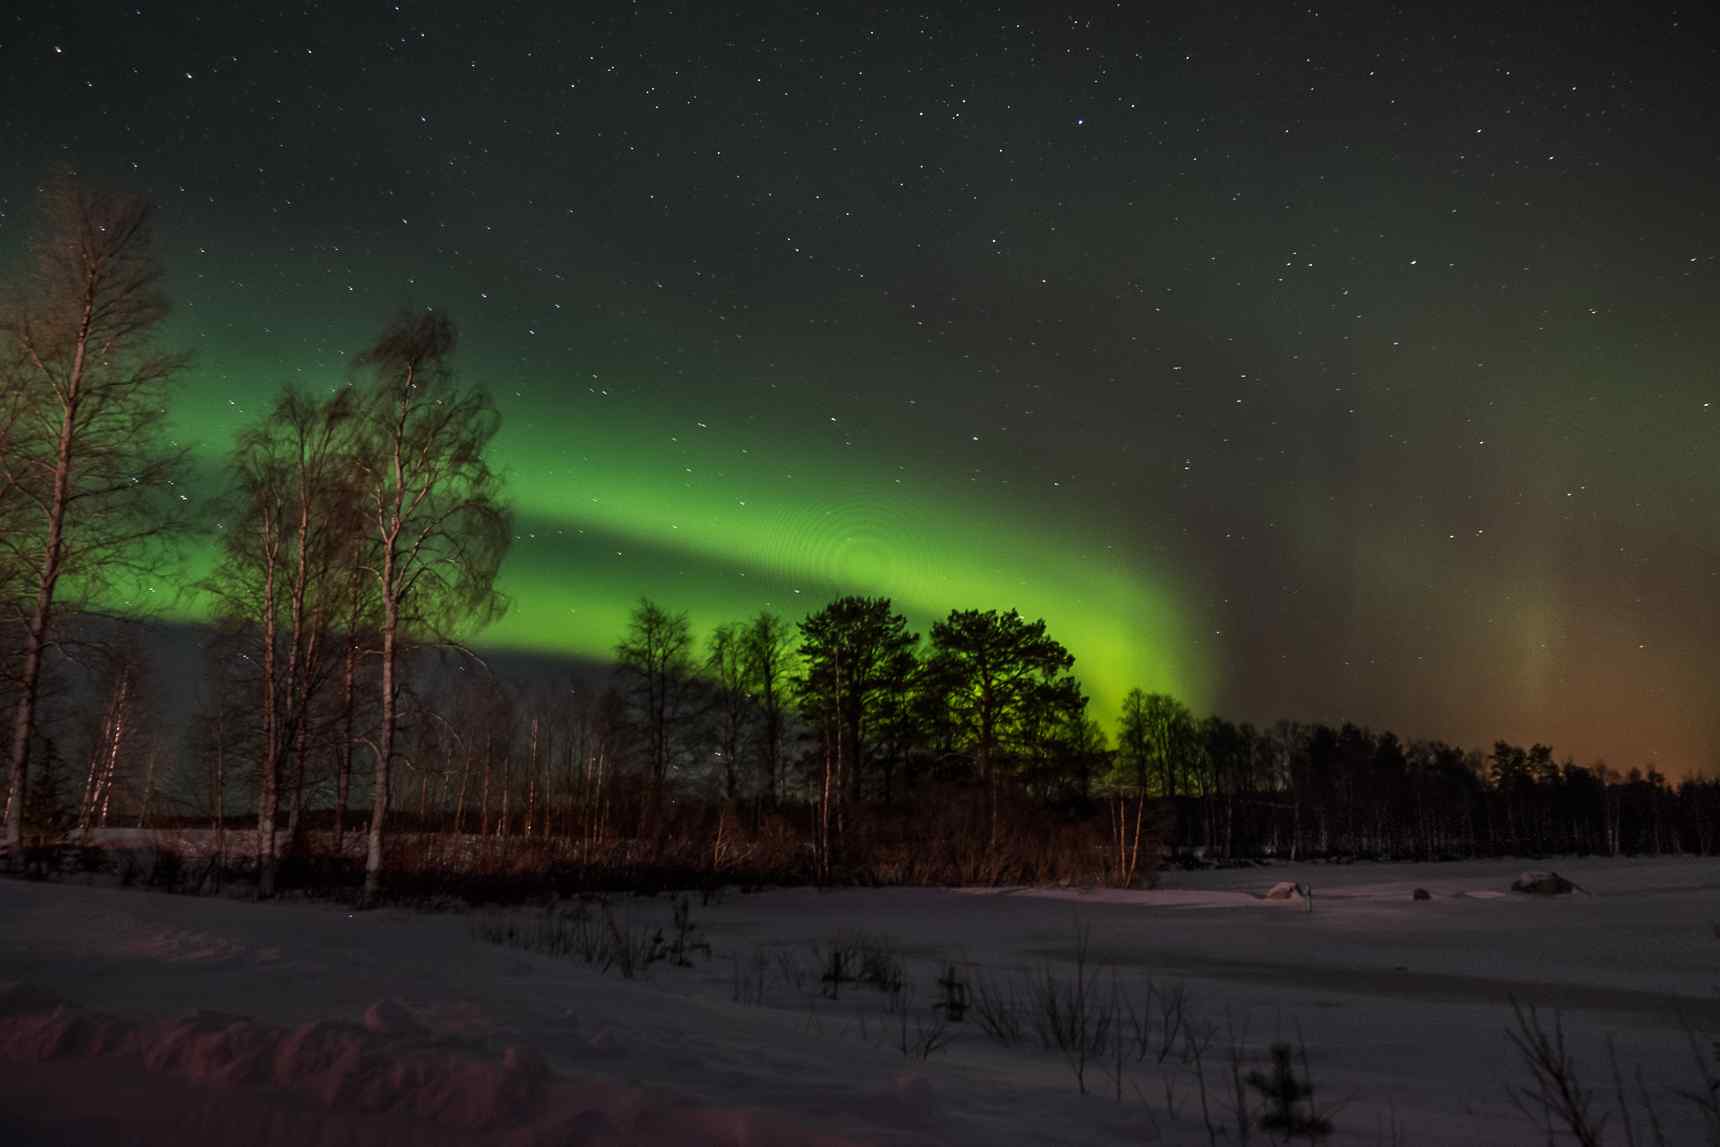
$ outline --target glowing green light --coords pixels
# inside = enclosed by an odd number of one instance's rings
[[[966,472],[952,446],[907,439],[882,443],[794,410],[742,420],[723,404],[727,393],[712,383],[708,415],[617,400],[592,387],[562,388],[558,400],[496,387],[505,422],[495,449],[517,517],[517,536],[501,579],[513,609],[475,640],[482,646],[606,658],[624,629],[628,612],[642,595],[690,614],[698,633],[767,608],[795,621],[842,593],[888,595],[921,632],[952,608],[1014,608],[1038,618],[1077,656],[1076,672],[1094,701],[1093,715],[1109,727],[1128,688],[1172,691],[1198,707],[1211,696],[1206,667],[1184,631],[1172,583],[1154,579],[1105,524],[1088,521],[1071,494]],[[196,447],[201,486],[218,486],[222,456],[235,430],[267,411],[273,387],[251,388],[238,400],[228,382],[233,365],[268,376],[243,348],[213,354],[185,385],[176,425]],[[335,363],[300,378],[333,388],[345,380]],[[194,598],[167,607],[169,616],[200,618],[208,605]],[[214,547],[206,542],[191,547],[192,575],[207,571]],[[466,355],[460,368],[480,379],[487,374]]]

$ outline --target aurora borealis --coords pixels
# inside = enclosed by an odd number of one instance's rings
[[[920,628],[950,608],[1019,608],[1067,644],[1107,729],[1128,687],[1165,690],[1238,719],[1345,719],[1478,745],[1499,736],[1676,774],[1720,763],[1720,243],[1714,43],[1693,16],[1617,9],[1265,10],[915,6],[888,13],[756,5],[329,4],[264,15],[237,4],[20,6],[0,21],[0,252],[14,253],[35,182],[63,163],[157,199],[179,342],[197,352],[174,413],[211,495],[232,433],[290,377],[328,388],[397,307],[439,304],[461,324],[460,372],[493,388],[505,418],[499,446],[520,528],[503,580],[514,607],[485,643],[602,657],[641,594],[690,613],[699,633],[767,606],[797,619],[841,591],[890,594]]]

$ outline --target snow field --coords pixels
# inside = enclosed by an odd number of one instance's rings
[[[1333,1110],[1334,1143],[1517,1144],[1540,1138],[1508,1101],[1508,1085],[1529,1082],[1506,1037],[1512,998],[1560,1013],[1586,1078],[1610,1102],[1604,1040],[1611,1037],[1627,1074],[1662,1090],[1693,1083],[1685,1025],[1720,1030],[1720,864],[1692,860],[1290,865],[1166,874],[1161,890],[784,890],[688,902],[696,935],[712,947],[681,968],[659,961],[631,980],[583,961],[484,941],[479,932],[500,923],[539,927],[543,909],[471,914],[354,913],[326,904],[185,897],[65,883],[0,883],[0,1138],[8,1142],[131,1142],[362,1143],[1208,1143],[1208,1116],[1234,1143],[1229,1047],[1259,1068],[1276,1039],[1305,1044],[1320,1106]],[[1188,1028],[1209,1039],[1200,1068],[1210,1094],[1203,1118],[1195,1069],[1182,1054],[1126,1056],[1119,1088],[1112,1055],[1094,1054],[1080,1095],[1068,1058],[1035,1039],[1030,1015],[1015,1047],[988,1038],[972,1009],[956,1024],[933,1012],[952,963],[964,984],[1021,985],[1045,973],[1067,985],[1082,932],[1094,991],[1101,1004],[1116,992],[1144,1012],[1149,978],[1159,1007],[1182,986]],[[907,987],[898,995],[847,981],[828,999],[828,954],[840,943],[899,965]],[[619,929],[672,936],[672,897],[611,901]],[[1499,894],[1526,867],[1554,867],[1590,893],[1549,899]],[[1278,879],[1313,886],[1315,908],[1257,898]],[[1694,1130],[1670,1098],[1661,1109],[1673,1132]]]

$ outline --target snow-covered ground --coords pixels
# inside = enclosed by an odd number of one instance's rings
[[[1503,893],[1524,863],[1301,865],[1170,874],[1151,892],[1032,890],[783,890],[692,904],[692,919],[713,950],[686,969],[657,963],[641,980],[488,942],[474,934],[496,914],[355,913],[324,904],[185,897],[68,883],[0,882],[0,1143],[395,1143],[1209,1143],[1195,1071],[1177,1055],[1125,1062],[1119,1101],[1113,1060],[1090,1065],[1083,1096],[1065,1059],[1032,1039],[1010,1048],[985,1038],[971,1013],[927,1059],[899,1051],[901,1024],[881,992],[846,984],[835,1001],[820,995],[817,946],[859,933],[896,950],[911,978],[910,1043],[935,1026],[929,1005],[947,968],[1000,985],[1047,965],[1065,975],[1084,927],[1101,994],[1141,994],[1150,975],[1161,1000],[1180,981],[1195,1030],[1214,1033],[1203,1063],[1217,1142],[1236,1143],[1228,1047],[1242,1043],[1252,1069],[1275,1039],[1303,1041],[1321,1105],[1334,1110],[1335,1143],[1518,1144],[1545,1140],[1508,1102],[1507,1086],[1529,1081],[1507,1038],[1510,997],[1560,1012],[1586,1076],[1611,1103],[1604,1039],[1613,1037],[1626,1078],[1662,1091],[1694,1083],[1685,1026],[1720,1031],[1720,863],[1688,860],[1552,861],[1588,893],[1547,899]],[[668,924],[672,900],[615,900],[620,925]],[[1315,910],[1258,897],[1279,879],[1312,885]],[[1685,1107],[1664,1098],[1671,1142],[1690,1141]]]

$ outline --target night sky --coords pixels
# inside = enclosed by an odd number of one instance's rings
[[[398,307],[443,305],[462,326],[461,373],[495,392],[519,534],[503,576],[514,610],[484,637],[491,645],[602,656],[641,593],[691,614],[698,632],[769,606],[797,620],[841,591],[890,594],[920,627],[952,607],[1017,607],[1067,643],[1107,730],[1128,687],[1166,690],[1237,719],[1343,719],[1482,746],[1498,736],[1675,773],[1720,766],[1720,39],[1703,8],[1492,4],[1472,12],[1258,5],[1259,13],[1139,4],[815,12],[792,5],[330,3],[286,6],[177,2],[14,4],[0,18],[0,249],[14,254],[35,184],[63,164],[155,197],[177,310],[169,336],[198,354],[174,411],[211,496],[230,437],[289,378],[328,389]]]

